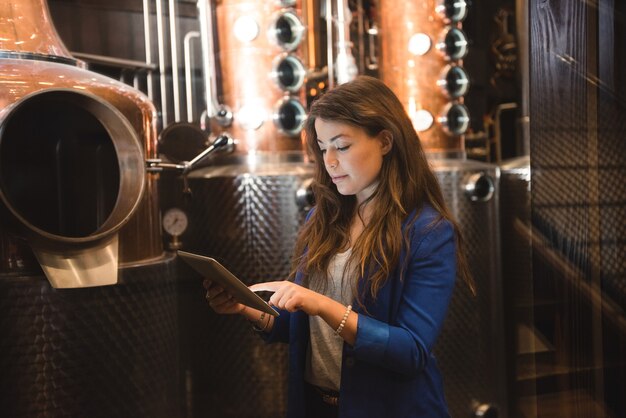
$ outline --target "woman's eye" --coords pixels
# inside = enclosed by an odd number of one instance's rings
[[[338,152],[339,151],[345,151],[351,146],[347,145],[349,146],[337,147]]]

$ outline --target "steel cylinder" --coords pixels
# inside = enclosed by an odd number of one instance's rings
[[[502,298],[502,280],[500,270],[499,246],[500,240],[499,208],[500,192],[500,172],[497,166],[469,160],[457,159],[435,159],[430,162],[442,188],[446,203],[457,221],[464,238],[466,255],[475,284],[477,294],[473,294],[464,282],[457,283],[441,333],[434,349],[443,377],[445,392],[451,416],[456,417],[470,416],[475,404],[489,405],[498,410],[501,416],[506,416],[506,394],[505,387],[507,372],[504,355],[504,332]]]

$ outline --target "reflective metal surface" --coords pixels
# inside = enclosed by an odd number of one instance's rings
[[[225,130],[236,140],[236,154],[303,150],[300,133],[304,116],[304,91],[302,87],[305,78],[306,58],[301,53],[305,35],[300,1],[290,2],[291,7],[279,2],[256,2],[248,0],[228,0],[215,3],[216,28],[219,34],[216,59],[219,64],[219,85],[221,89],[221,102],[231,110],[233,117],[231,126],[224,128],[216,124],[216,134]]]
[[[496,166],[462,159],[430,160],[441,187],[447,204],[453,213],[463,233],[469,265],[475,280],[477,295],[473,296],[465,284],[458,281],[445,322],[434,351],[443,375],[445,391],[451,417],[469,416],[477,405],[491,405],[497,407],[500,417],[506,417],[506,371],[504,355],[504,332],[502,298],[502,285],[500,271],[499,243],[500,229],[498,212],[500,199],[499,170]]]
[[[466,94],[469,88],[469,77],[466,72],[462,67],[455,65],[450,66],[446,66],[442,72],[440,78],[437,83],[443,90],[446,95],[451,98],[458,98]]]
[[[90,245],[95,249],[103,247],[103,241],[114,242],[110,234],[119,234],[119,263],[135,263],[158,258],[162,253],[156,175],[144,173],[144,158],[156,158],[156,110],[147,97],[131,87],[77,66],[57,36],[43,0],[14,1],[2,0],[0,4],[0,85],[0,150],[4,175],[13,179],[25,174],[30,181],[26,186],[4,179],[2,192],[4,209],[10,216],[4,218],[0,230],[2,250],[1,271],[30,271],[38,269],[22,234],[29,240],[29,246],[40,248],[48,255],[62,251],[57,247],[68,245],[67,252],[79,254]],[[88,176],[77,175],[64,178],[74,166],[60,162],[61,170],[53,177],[49,160],[36,161],[29,156],[38,146],[49,147],[55,140],[64,145],[62,154],[80,153],[80,148],[89,148],[95,153],[83,161],[89,169],[96,170],[97,166],[89,163],[112,157],[118,165],[104,164],[102,181],[119,178],[119,187],[112,185],[92,192],[102,194],[92,201],[107,203],[94,215],[95,223],[70,215],[70,211],[79,208],[89,212],[89,207],[81,207],[78,201],[68,201],[59,211],[61,221],[83,223],[75,232],[67,234],[47,221],[42,222],[50,231],[37,225],[37,218],[23,216],[24,208],[39,209],[56,200],[50,193],[62,184],[66,191],[57,190],[57,196],[69,198],[82,196],[77,188]],[[39,207],[19,195],[25,190],[39,190]],[[97,137],[106,153],[98,156],[99,147],[88,134],[83,140],[80,129],[85,128]],[[50,133],[57,132],[59,137],[46,140],[46,127]],[[56,151],[48,147],[45,155],[52,156]],[[22,162],[21,166],[8,164],[15,160]],[[78,265],[94,265],[95,259]],[[79,128],[74,120],[79,120],[84,125]]]
[[[439,42],[436,45],[437,49],[442,53],[446,60],[457,61],[462,59],[467,55],[468,49],[468,41],[466,35],[461,29],[454,27],[445,30],[440,36]]]
[[[72,58],[69,52],[57,34],[49,14],[46,0],[0,0],[0,50],[22,53],[61,57]]]
[[[446,113],[452,97],[459,106],[463,104],[464,89],[459,86],[455,88],[450,80],[445,80],[449,87],[442,86],[442,73],[451,62],[458,67],[462,66],[462,58],[467,51],[467,42],[457,36],[462,33],[460,26],[460,14],[451,16],[459,21],[453,21],[445,15],[453,12],[455,5],[448,2],[436,2],[432,0],[421,0],[402,3],[401,7],[394,0],[380,0],[378,13],[380,21],[380,77],[398,96],[412,120],[426,151],[435,154],[447,156],[464,156],[464,142],[463,135],[468,127],[467,123],[458,124]]]
[[[436,11],[444,18],[451,22],[456,23],[464,20],[467,15],[468,10],[468,6],[466,0],[437,0]]]
[[[16,418],[47,417],[138,417],[169,418],[179,416],[179,380],[176,273],[174,261],[170,256],[139,267],[126,267],[119,270],[119,285],[63,290],[53,289],[42,274],[0,274],[0,369],[0,416]]]
[[[302,196],[313,173],[312,164],[304,162],[302,153],[293,152],[267,155],[227,156],[227,164],[207,167],[190,173],[189,180],[192,196],[187,202],[179,202],[175,205],[183,208],[189,217],[189,228],[181,237],[184,249],[214,257],[231,270],[247,284],[284,279],[288,276],[295,239],[307,211],[306,197]],[[189,373],[193,388],[191,399],[196,416],[273,418],[285,416],[287,392],[287,348],[283,344],[267,346],[251,329],[248,323],[213,313],[204,300],[199,281],[195,278],[195,285],[189,287],[189,311],[195,307],[196,311],[188,313],[186,325],[194,329],[193,342],[181,349],[190,356]],[[215,376],[219,376],[219,384],[215,384]],[[203,350],[195,349],[199,344]]]

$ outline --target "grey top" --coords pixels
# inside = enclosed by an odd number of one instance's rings
[[[340,384],[341,365],[343,344],[344,340],[319,316],[309,316],[310,332],[310,342],[307,352],[307,361],[305,371],[305,380],[313,385],[327,389],[338,391]],[[353,292],[350,279],[352,275],[344,272],[351,253],[350,249],[345,252],[336,254],[331,260],[328,271],[328,283],[318,280],[311,280],[310,288],[335,300],[345,305],[351,304],[353,300]]]

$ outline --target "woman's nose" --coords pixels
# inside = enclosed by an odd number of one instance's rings
[[[327,168],[336,168],[337,166],[337,161],[336,157],[332,151],[328,150],[327,150],[324,156],[324,161]]]

